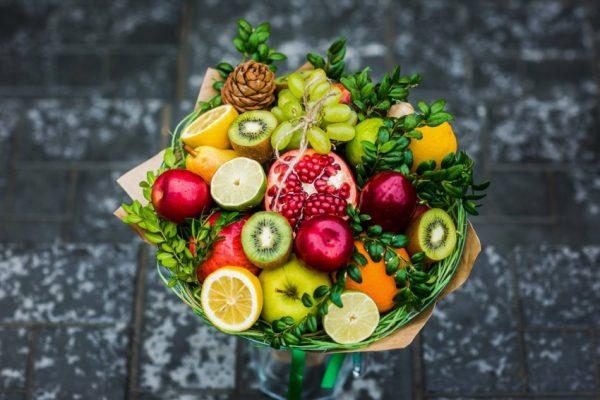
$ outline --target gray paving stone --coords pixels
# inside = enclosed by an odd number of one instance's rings
[[[567,325],[596,326],[600,320],[600,263],[600,246],[592,245],[583,247],[555,246],[524,247],[516,251],[515,264],[519,282],[519,291],[522,302],[526,324],[530,326],[562,326]]]
[[[595,388],[595,382],[593,356],[593,351],[591,347],[589,334],[585,332],[526,332],[525,341],[528,349],[527,356],[530,389],[534,392],[543,393],[560,392],[564,393],[579,392],[592,392]]]
[[[177,41],[178,25],[181,2],[177,0],[171,1],[148,1],[143,4],[128,0],[115,1],[108,4],[94,3],[83,3],[72,0],[66,1],[50,0],[42,2],[15,2],[3,5],[3,26],[2,46],[18,46],[24,43],[31,45],[71,45],[75,44],[98,45],[121,43],[141,44],[156,43],[172,43]],[[7,26],[3,28],[6,20]]]
[[[159,150],[160,124],[162,102],[155,100],[136,100],[97,98],[64,100],[54,99],[46,99],[33,102],[22,114],[24,120],[19,132],[19,151],[18,156],[20,160],[35,161],[66,160],[71,161],[125,161],[144,160]]]
[[[392,5],[394,11],[391,23],[394,34],[394,62],[402,64],[405,72],[412,73],[420,73],[423,79],[422,87],[440,89],[463,89],[470,74],[463,42],[467,13],[463,5],[436,0],[425,2],[417,2],[409,7],[402,4]]]
[[[477,217],[471,220],[475,228],[477,234],[481,242],[485,246],[490,245],[505,246],[509,248],[519,245],[538,245],[541,243],[555,244],[562,243],[556,237],[554,230],[556,226],[547,224],[527,224],[523,223],[519,224],[510,221],[502,223],[500,222],[493,223],[482,221]]]
[[[165,391],[173,391],[199,389],[233,389],[235,384],[235,340],[233,336],[224,334],[205,324],[161,282],[156,270],[154,261],[150,259],[147,277],[147,288],[141,349],[139,386],[141,390],[153,393],[161,393]]]
[[[54,242],[63,235],[63,222],[51,221],[34,221],[18,220],[14,221],[6,220],[0,220],[0,242],[17,243],[23,243],[32,244],[44,242]]]
[[[550,200],[550,190],[548,187],[549,177],[546,172],[526,171],[511,172],[493,171],[491,178],[492,183],[487,192],[487,197],[483,200],[486,205],[485,212],[494,216],[527,217],[550,217],[552,213],[549,202]]]
[[[358,378],[354,378],[350,377],[346,383],[343,391],[339,394],[339,398],[350,399],[379,400],[399,398],[414,398],[412,387],[412,378],[414,373],[411,360],[414,349],[411,347],[407,349],[362,354],[365,359],[365,371],[363,375]]]
[[[7,195],[7,199],[5,211],[13,218],[18,218],[22,214],[45,215],[59,219],[68,212],[68,206],[67,201],[71,184],[70,175],[70,171],[66,169],[55,170],[41,169],[38,170],[17,168],[13,180],[12,193]]]
[[[44,329],[39,332],[36,347],[36,356],[34,367],[33,399],[51,399],[60,398],[83,399],[92,397],[96,399],[110,399],[123,398],[126,385],[126,352],[128,338],[126,329],[122,326],[118,328],[94,329],[69,328],[62,329]]]
[[[229,2],[230,7],[224,8],[218,1],[208,1],[197,4],[190,39],[192,58],[188,83],[189,96],[195,98],[206,68],[216,64],[222,60],[234,63],[238,63],[242,56],[235,51],[231,43],[236,31],[235,21],[240,18],[246,18],[254,25],[267,20],[272,24],[271,42],[276,49],[286,54],[289,58],[281,67],[281,72],[297,68],[304,63],[308,52],[316,52],[323,54],[336,37],[342,35],[347,37],[348,50],[347,54],[348,70],[355,71],[368,65],[372,66],[375,75],[381,75],[385,69],[386,48],[385,44],[386,24],[374,21],[385,21],[388,3],[384,1],[364,2],[353,0],[335,3],[316,0],[310,0],[302,2],[284,2],[272,1],[256,3],[250,3],[242,1]]]
[[[25,329],[14,329],[0,328],[0,389],[22,389],[25,385],[25,373],[28,353],[27,332]]]
[[[125,323],[129,322],[133,291],[133,280],[136,250],[133,245],[79,244],[6,244],[0,246],[0,321],[7,323],[18,322],[81,323]]]
[[[104,58],[101,54],[91,52],[89,53],[79,53],[75,54],[65,53],[59,53],[54,56],[54,77],[53,84],[63,86],[88,87],[101,85],[105,83],[106,70]]]
[[[163,53],[151,54],[141,54],[117,53],[111,54],[108,58],[108,82],[103,88],[103,92],[110,96],[135,97],[150,97],[166,99],[172,98],[177,80],[176,70],[177,48],[164,48]]]
[[[550,55],[560,55],[564,57],[572,57],[586,50],[584,36],[587,11],[583,2],[564,2],[557,0],[543,1],[543,0],[523,2],[513,0],[505,2],[472,2],[470,26],[467,42],[469,49],[477,55],[488,58],[490,55],[505,56],[512,53],[527,58],[534,59]]]
[[[519,361],[519,351],[517,339],[514,300],[509,268],[511,262],[504,247],[486,246],[481,254],[469,279],[464,286],[441,301],[428,324],[422,331],[426,388],[427,392],[461,394],[513,392],[524,390]]]
[[[568,90],[551,98],[542,100],[531,94],[513,101],[504,103],[492,109],[491,116],[492,127],[490,143],[492,163],[516,163],[521,162],[544,163],[593,163],[598,160],[600,151],[597,142],[598,123],[597,102],[591,92]]]
[[[79,171],[77,177],[74,216],[73,222],[70,226],[66,235],[69,240],[91,242],[95,241],[110,242],[131,242],[136,236],[131,229],[116,218],[112,213],[124,202],[130,202],[129,198],[121,188],[116,184],[116,180],[125,171],[100,169],[91,171]]]

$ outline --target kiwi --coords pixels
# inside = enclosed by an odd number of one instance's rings
[[[278,122],[276,117],[271,112],[262,110],[256,110],[243,113],[236,118],[228,130],[228,137],[235,151],[241,155],[255,160],[261,163],[268,161],[272,155],[272,149],[270,141],[271,134],[277,126]]]
[[[276,212],[263,211],[256,213],[246,221],[242,229],[241,238],[243,250],[250,262],[259,267],[266,269],[270,269],[283,265],[290,257],[293,242],[292,229],[287,219]]]
[[[449,256],[455,248],[457,240],[456,229],[451,217],[443,210],[438,208],[434,208],[425,212],[411,222],[408,227],[406,233],[409,239],[408,251],[412,254],[423,252],[427,261],[432,262],[439,261]]]

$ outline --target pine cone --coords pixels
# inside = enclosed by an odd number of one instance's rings
[[[274,93],[276,88],[274,75],[267,65],[251,60],[237,66],[227,79],[221,90],[221,96],[224,104],[230,104],[234,106],[239,113],[247,111],[267,108],[275,99]]]

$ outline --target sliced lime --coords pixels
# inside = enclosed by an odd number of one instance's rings
[[[220,166],[214,175],[211,181],[211,195],[215,202],[224,209],[241,211],[250,209],[260,203],[264,196],[266,189],[266,176],[261,164],[254,160],[244,157],[240,157],[229,161]]]

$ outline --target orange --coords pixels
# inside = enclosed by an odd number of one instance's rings
[[[420,163],[424,161],[434,160],[436,163],[436,169],[438,169],[444,157],[451,153],[456,153],[458,146],[457,140],[451,125],[447,121],[435,127],[426,126],[415,129],[422,133],[422,140],[412,139],[408,148],[413,152],[413,158],[412,171],[414,172]]]
[[[357,283],[347,276],[346,281],[346,289],[359,291],[366,294],[374,300],[380,313],[388,312],[395,306],[394,299],[399,290],[396,286],[394,277],[386,274],[385,267],[383,260],[379,262],[372,261],[361,242],[356,240],[355,245],[359,252],[367,258],[367,264],[364,266],[359,266],[362,278],[362,283]],[[409,256],[405,249],[399,249],[395,252],[405,261],[409,261]]]

